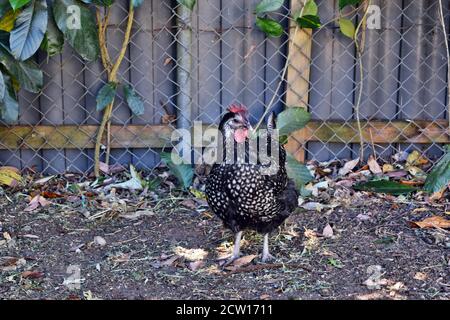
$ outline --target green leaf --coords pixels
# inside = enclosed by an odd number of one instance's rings
[[[355,32],[355,27],[352,21],[344,18],[340,18],[339,20],[339,24],[341,32],[346,36],[352,39],[354,38]]]
[[[302,16],[317,16],[318,14],[318,7],[314,0],[308,0],[305,4],[305,5],[302,12]]]
[[[137,8],[138,7],[145,1],[143,0],[131,0],[133,4],[133,7]]]
[[[106,106],[112,103],[115,97],[116,93],[117,84],[112,82],[108,82],[110,83],[107,83],[101,88],[97,94],[96,100],[97,104],[96,108],[98,112],[99,111],[103,110]]]
[[[386,180],[378,180],[374,181],[370,181],[358,184],[353,187],[355,190],[359,190],[375,192],[380,193],[386,193],[396,195],[406,194],[412,192],[417,191],[417,189],[408,185],[402,184],[398,182]]]
[[[288,107],[278,115],[277,120],[277,127],[279,131],[279,136],[287,135],[302,128],[310,121],[311,117],[310,113],[307,112],[304,108],[298,107]]]
[[[435,165],[431,172],[429,173],[425,182],[424,189],[425,190],[432,193],[441,191],[443,189],[450,183],[450,145],[447,145],[445,154],[439,162],[435,164]]]
[[[49,10],[48,18],[47,29],[44,39],[41,45],[41,49],[47,52],[48,55],[51,56],[58,54],[63,51],[64,41],[64,36],[61,32],[57,27],[53,17],[52,10]]]
[[[184,189],[188,189],[191,186],[194,174],[194,171],[191,165],[183,163],[181,158],[175,153],[162,152],[160,155],[161,159],[166,163],[171,172],[178,180],[182,185]]]
[[[257,27],[263,31],[266,35],[276,37],[280,37],[283,33],[283,28],[280,23],[271,19],[265,18],[256,17],[256,23]]]
[[[14,24],[18,15],[20,14],[20,11],[15,11],[11,9],[3,15],[0,21],[0,30],[6,31],[9,32],[14,28]]]
[[[0,111],[2,119],[7,123],[13,123],[17,122],[19,114],[19,106],[16,94],[13,87],[10,77],[5,75],[1,78],[4,78],[5,87],[6,87],[5,93],[3,99],[0,103]]]
[[[44,37],[47,27],[48,16],[47,11],[47,4],[46,0],[34,0],[31,4],[24,9],[19,15],[16,20],[14,29],[10,32],[10,45],[11,51],[16,59],[24,61],[32,56],[38,49]]]
[[[124,89],[124,94],[128,105],[134,115],[139,115],[137,116],[144,114],[144,104],[141,98],[131,86],[125,84]]]
[[[263,0],[256,6],[255,11],[258,14],[263,14],[261,13],[272,12],[278,10],[283,4],[284,0]]]
[[[15,60],[9,50],[8,42],[9,34],[5,32],[0,31],[0,63],[4,65],[4,66],[13,77],[15,81],[16,80],[25,90],[36,93],[39,92],[42,87],[43,83],[43,73],[35,63],[31,60],[23,61],[19,61]]]
[[[178,3],[185,6],[186,7],[191,10],[193,10],[194,7],[196,3],[196,0],[177,0]]]
[[[354,5],[354,6],[359,4],[363,1],[361,0],[339,0],[339,9],[341,10],[348,5]]]
[[[88,6],[76,0],[55,0],[53,4],[53,12],[56,24],[63,34],[68,42],[82,58],[89,61],[93,61],[97,59],[99,55],[99,47],[97,27],[95,16]],[[77,9],[73,8],[79,8],[79,17]]]
[[[296,21],[298,25],[302,28],[309,28],[313,29],[318,28],[321,26],[320,18],[318,16],[314,15],[304,15],[302,16],[297,18]]]
[[[308,168],[303,164],[297,161],[291,154],[287,153],[286,170],[288,177],[293,180],[297,188],[297,190],[301,190],[304,185],[314,179],[310,172]]]
[[[32,0],[9,0],[9,2],[11,6],[14,10],[16,10],[28,4]]]

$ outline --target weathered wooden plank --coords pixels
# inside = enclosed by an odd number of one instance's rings
[[[94,125],[87,125],[77,126],[73,125],[51,126],[40,125],[35,127],[19,125],[12,127],[0,127],[0,149],[32,149],[36,150],[45,149],[84,149],[93,147],[93,138],[97,131],[98,127]],[[448,120],[442,119],[434,121],[417,120],[413,122],[403,121],[380,121],[362,122],[364,139],[371,140],[375,143],[416,143],[420,144],[435,143],[450,143],[450,136],[447,128]],[[110,148],[161,148],[165,146],[171,146],[170,139],[174,129],[168,125],[130,125],[125,128],[120,125],[111,125],[112,143]],[[355,121],[346,123],[334,121],[311,121],[305,128],[293,133],[291,139],[310,141],[319,141],[331,143],[359,143],[359,136],[356,130],[356,125]],[[202,131],[194,132],[195,136],[201,135]],[[205,125],[204,128],[211,128],[212,126]],[[198,146],[207,144],[203,142]]]
[[[307,108],[309,97],[309,88],[310,70],[311,58],[312,36],[312,29],[299,29],[293,26],[296,24],[292,22],[289,35],[290,41],[288,50],[290,57],[287,73],[286,104],[288,106],[295,106]],[[299,136],[300,140],[294,139],[290,139],[290,140],[286,147],[287,151],[291,153],[298,161],[305,161],[305,150],[300,141],[306,141],[304,140],[300,131]],[[302,7],[303,3],[295,0],[291,0],[290,4],[292,12],[296,12]]]
[[[91,125],[84,125],[80,126],[66,125],[56,127],[43,125],[34,127],[21,125],[12,127],[0,127],[0,149],[25,149],[29,148],[37,150],[44,149],[78,149],[93,148],[96,134],[99,126]],[[111,125],[111,149],[136,147],[134,148],[163,147],[170,137],[173,129],[166,126],[160,126],[130,125],[125,128],[121,125]]]

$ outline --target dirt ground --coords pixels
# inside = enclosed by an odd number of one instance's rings
[[[231,250],[233,235],[224,229],[220,221],[198,202],[175,195],[157,200],[146,194],[129,203],[126,190],[114,205],[106,206],[108,200],[86,199],[79,203],[62,199],[51,199],[51,205],[28,212],[23,211],[28,203],[20,192],[8,190],[0,199],[0,298],[5,299],[339,299],[450,299],[450,238],[447,230],[412,228],[408,221],[417,221],[432,215],[445,215],[446,205],[435,206],[374,196],[363,202],[321,211],[300,209],[288,219],[279,231],[271,235],[271,250],[277,261],[262,265],[257,257],[248,265],[222,269],[216,259],[219,255]],[[251,261],[251,255],[261,253],[262,236],[246,231],[242,245],[242,254]]]

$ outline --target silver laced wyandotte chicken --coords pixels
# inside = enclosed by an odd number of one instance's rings
[[[247,109],[241,105],[231,105],[218,126],[223,138],[223,144],[218,151],[222,154],[214,164],[206,180],[206,195],[208,204],[214,213],[223,221],[224,225],[235,233],[235,239],[233,252],[226,265],[239,257],[240,243],[243,229],[252,229],[264,235],[262,262],[266,262],[274,257],[269,253],[269,233],[274,230],[297,208],[298,196],[294,182],[287,177],[285,165],[286,159],[286,152],[281,144],[273,138],[275,125],[273,113],[268,117],[267,126],[267,133],[263,138],[259,137],[257,152],[264,150],[271,160],[276,159],[275,170],[272,163],[261,161],[259,153],[256,162],[249,148],[249,134],[251,127],[249,122]],[[233,149],[232,155],[226,158],[231,148]],[[261,143],[266,143],[266,148],[262,148]],[[267,170],[270,166],[271,170]]]

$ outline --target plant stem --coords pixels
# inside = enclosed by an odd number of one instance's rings
[[[356,118],[357,125],[360,141],[360,154],[359,158],[361,162],[364,157],[364,139],[361,125],[360,116],[360,105],[362,97],[363,87],[363,82],[364,72],[362,60],[362,54],[364,49],[365,29],[363,27],[363,31],[361,43],[359,43],[358,38],[358,34],[360,29],[363,24],[365,25],[366,18],[368,13],[368,9],[370,5],[370,0],[369,0],[365,9],[364,14],[362,18],[355,31],[354,38],[355,45],[357,54],[357,58],[359,66],[359,76],[360,74],[358,95],[356,103],[354,107]]]
[[[116,61],[112,65],[108,52],[105,37],[109,15],[109,9],[107,12],[104,20],[101,19],[99,10],[97,9],[96,14],[99,31],[99,40],[101,52],[102,63],[108,74],[108,82],[117,82],[117,72],[124,57],[129,43],[134,16],[134,6],[130,0],[127,24],[122,46]],[[102,140],[105,129],[107,126],[107,146],[105,163],[109,164],[110,148],[110,120],[114,103],[114,99],[105,109],[99,129],[96,137],[96,141],[94,157],[94,173],[97,178],[100,174],[99,166],[100,160],[100,149],[102,144]]]

